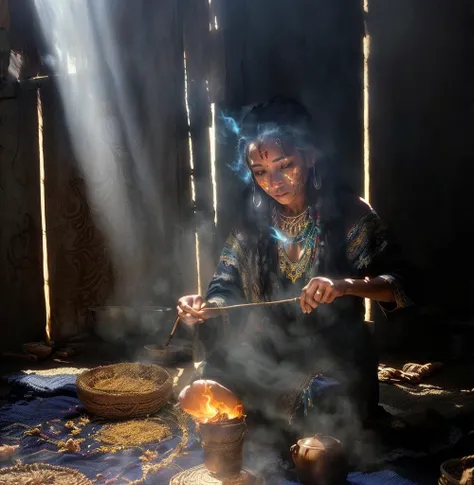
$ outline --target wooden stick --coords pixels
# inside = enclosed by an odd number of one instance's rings
[[[168,347],[172,340],[177,329],[180,319],[179,315],[175,320],[174,324],[170,333],[166,344],[165,347]]]
[[[250,303],[233,305],[221,307],[207,307],[202,310],[207,312],[212,311],[224,311],[233,309],[253,307],[262,306],[275,305],[280,304],[297,302],[301,299],[298,297],[289,299],[281,300],[265,302]]]

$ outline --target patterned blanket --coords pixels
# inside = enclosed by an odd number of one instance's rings
[[[58,395],[69,396],[77,396],[75,383],[77,375],[67,374],[62,374],[51,376],[47,376],[35,374],[29,374],[21,373],[13,375],[8,378],[8,382],[11,387],[12,394],[16,396],[24,396],[30,394],[36,396],[54,396]]]
[[[0,467],[12,465],[17,460],[24,464],[40,462],[77,469],[95,481],[96,485],[119,485],[137,481],[142,484],[168,484],[171,477],[180,471],[199,465],[203,460],[203,453],[192,423],[189,418],[176,408],[170,407],[162,410],[157,417],[149,418],[148,424],[165,430],[165,437],[158,442],[127,444],[126,439],[121,445],[119,438],[114,444],[104,442],[102,431],[113,425],[87,416],[78,399],[73,394],[73,384],[76,376],[64,375],[47,377],[31,374],[26,378],[20,379],[15,375],[11,381],[15,389],[23,388],[27,390],[26,397],[6,405],[0,408],[0,444],[19,445],[19,449],[10,462],[0,462]],[[403,478],[392,471],[385,470],[372,473],[351,473],[348,482],[353,485],[420,485]],[[266,482],[272,485],[296,485],[298,482],[288,482],[283,475],[273,474]],[[247,468],[258,470],[263,457],[256,458],[251,456],[244,457]],[[274,467],[278,467],[276,454]],[[268,461],[274,459],[269,455]],[[117,439],[118,432],[113,435]]]

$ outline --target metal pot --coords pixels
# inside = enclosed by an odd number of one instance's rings
[[[162,344],[160,345],[145,345],[144,347],[152,361],[155,363],[167,366],[171,366],[180,363],[190,362],[193,358],[193,349],[191,345],[184,346],[172,345],[166,346]]]
[[[473,475],[470,469],[474,468],[474,455],[456,459],[451,459],[443,462],[440,468],[440,477],[438,483],[440,485],[470,485],[474,483]]]
[[[346,479],[348,474],[348,463],[341,442],[334,438],[320,435],[316,435],[312,437],[301,439],[295,444],[290,449],[295,466],[297,475],[300,482],[305,485],[338,485],[346,483]]]
[[[92,315],[94,333],[104,341],[110,343],[118,343],[127,342],[130,337],[154,337],[162,331],[165,336],[169,331],[171,324],[168,322],[171,309],[166,307],[145,307],[111,306],[113,305],[96,307],[91,309]]]
[[[204,464],[207,469],[218,477],[224,478],[239,475],[242,469],[243,456],[242,455],[244,435],[247,429],[245,418],[243,417],[237,419],[215,423],[198,424],[198,430],[201,438],[201,442],[204,452]]]

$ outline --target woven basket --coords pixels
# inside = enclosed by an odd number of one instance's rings
[[[155,413],[167,403],[172,393],[172,380],[167,370],[155,365],[147,365],[132,363],[123,363],[94,368],[79,375],[76,381],[78,396],[84,406],[89,413],[107,419],[127,419],[147,416]],[[109,379],[115,376],[120,376],[150,381],[154,385],[154,389],[134,392],[106,391],[95,389],[99,382],[105,379]]]
[[[85,476],[77,470],[40,463],[35,464],[21,465],[0,469],[0,485],[23,485],[31,483],[44,483],[50,485],[92,485],[92,482]]]
[[[460,485],[460,481],[464,470],[469,468],[474,467],[474,455],[468,456],[458,459],[453,459],[446,461],[441,465],[440,470],[440,477],[437,485]]]

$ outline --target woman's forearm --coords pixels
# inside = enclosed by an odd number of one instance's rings
[[[395,301],[394,288],[392,284],[382,277],[374,277],[376,278],[354,279],[344,279],[344,294],[364,298],[366,298],[381,302],[391,302]]]

